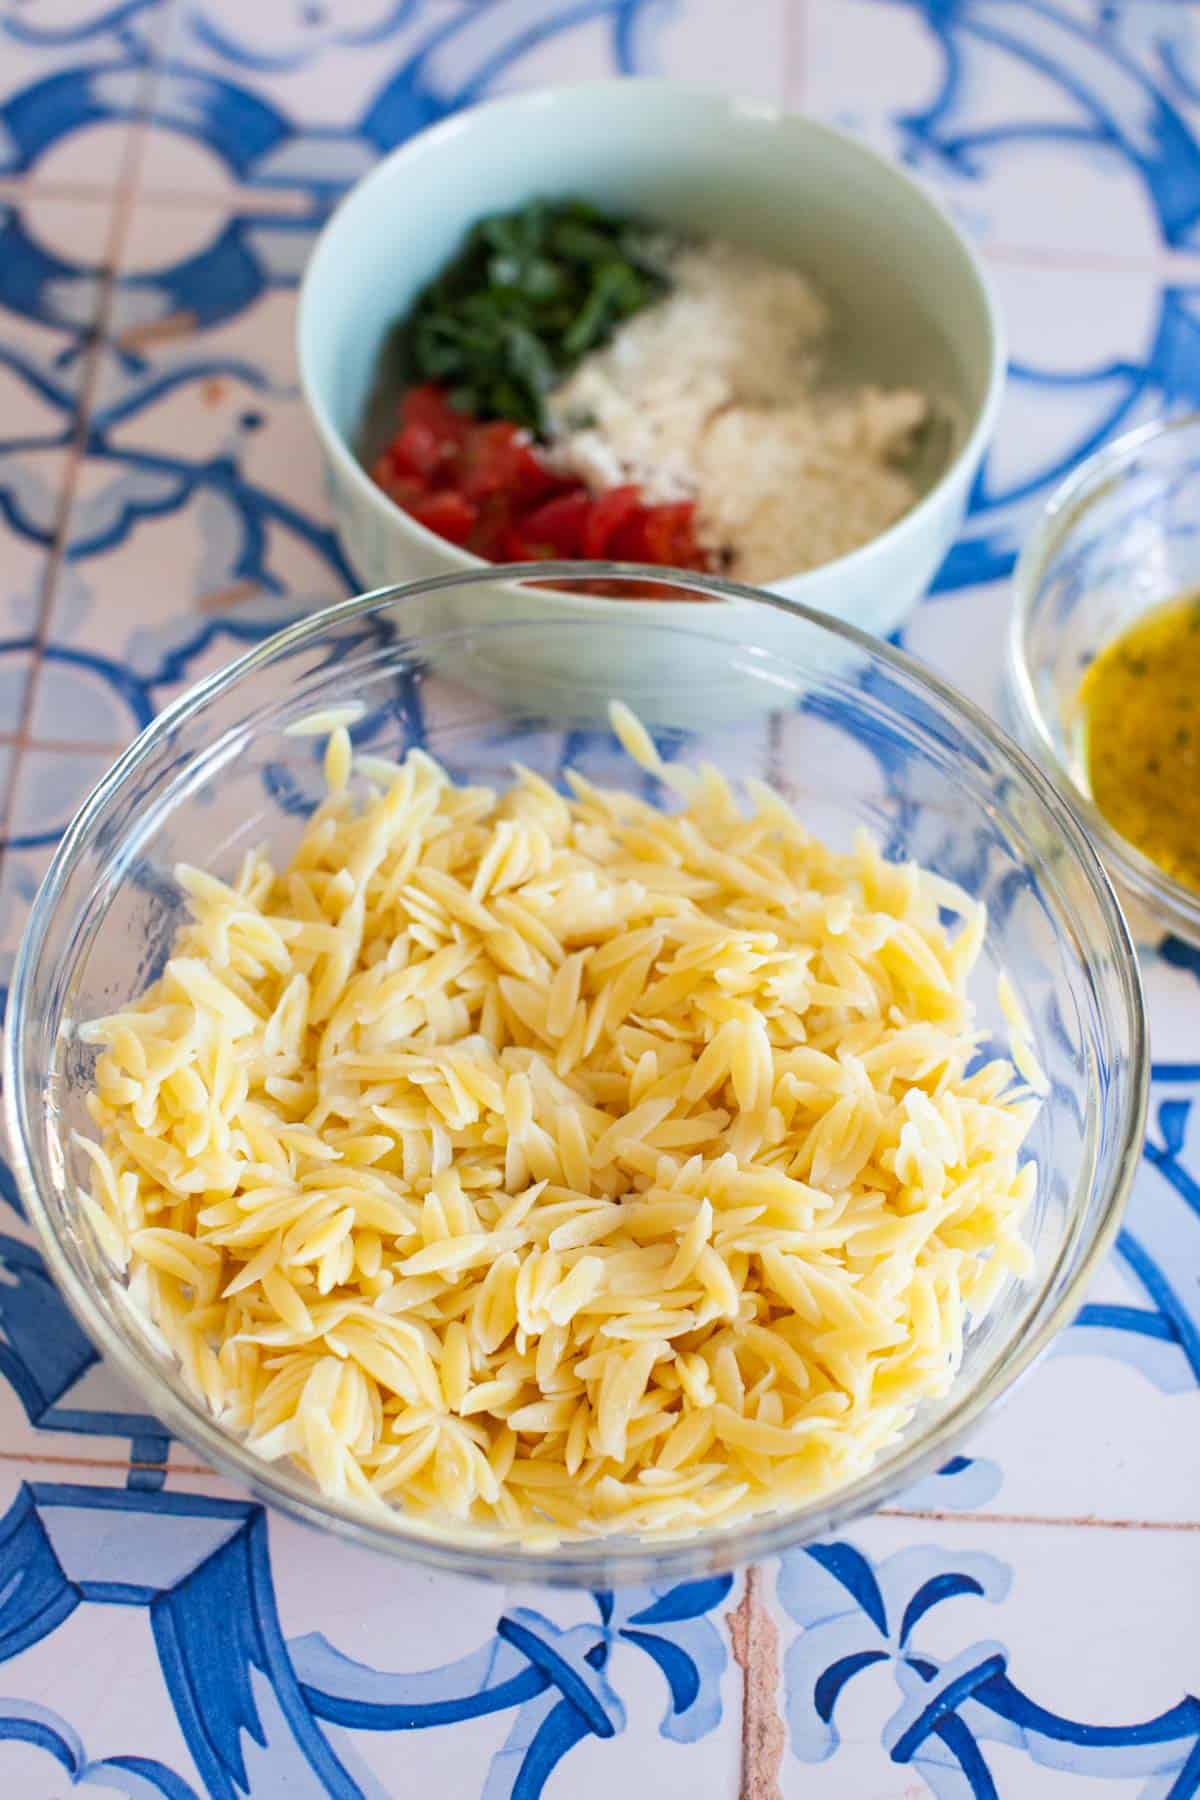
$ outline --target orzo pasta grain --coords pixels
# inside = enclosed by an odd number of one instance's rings
[[[984,935],[981,909],[939,877],[885,861],[865,838],[844,855],[817,844],[773,792],[753,785],[747,814],[715,771],[664,766],[633,715],[613,709],[617,734],[684,802],[675,814],[572,776],[570,799],[524,769],[506,793],[455,786],[427,754],[352,760],[346,717],[330,717],[329,791],[286,869],[251,853],[232,882],[180,868],[192,914],[159,981],[127,1010],[79,1031],[97,1050],[86,1212],[205,1404],[264,1459],[294,1458],[329,1495],[539,1540],[615,1531],[675,1533],[807,1500],[858,1475],[958,1368],[965,1328],[1028,1261],[1019,1226],[1037,1177],[1020,1152],[1037,1100],[1007,1061],[978,1062],[966,982]]]

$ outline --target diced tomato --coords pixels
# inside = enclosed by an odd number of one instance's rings
[[[464,442],[460,470],[461,490],[471,499],[481,499],[492,494],[511,492],[515,427],[506,422],[498,421],[472,426]]]
[[[647,508],[644,525],[648,561],[658,564],[675,564],[681,549],[685,552],[691,541],[691,526],[695,508],[689,501],[656,505]]]
[[[521,522],[522,534],[532,541],[547,544],[558,554],[567,558],[580,557],[584,529],[591,505],[587,491],[580,486],[566,493],[552,499],[525,516]]]
[[[409,509],[412,516],[425,527],[453,543],[465,545],[478,518],[478,508],[463,495],[450,489],[426,497]]]
[[[611,559],[635,562],[644,562],[650,560],[646,533],[646,518],[649,509],[640,503],[638,507],[628,515],[610,537],[606,553]]]
[[[609,490],[599,495],[592,503],[584,527],[582,541],[582,555],[589,559],[602,559],[609,553],[610,547],[621,528],[641,507],[638,488],[634,485],[626,484]]]
[[[444,390],[435,383],[425,383],[406,389],[400,404],[401,428],[419,424],[431,432],[443,451],[455,449],[461,445],[473,422],[469,418],[452,407]]]
[[[371,477],[379,486],[386,487],[397,478],[397,471],[391,445],[378,454],[371,466]]]
[[[695,532],[695,503],[689,503],[687,518],[679,524],[675,534],[675,560],[676,566],[704,572],[713,569],[713,560],[711,554],[697,543]]]
[[[701,570],[708,568],[708,559],[696,544],[694,533],[695,503],[688,501],[640,507],[636,513],[630,515],[615,535],[609,549],[609,554],[619,559]]]
[[[497,492],[504,492],[514,503],[533,503],[569,485],[542,462],[525,433],[510,423],[498,420],[474,427],[467,437],[462,454],[462,491],[474,498]]]
[[[398,475],[391,468],[385,477],[376,473],[376,479],[381,487],[395,503],[410,513],[413,508],[431,495],[431,490],[426,483],[418,479]]]
[[[573,488],[576,484],[571,479],[561,476],[547,465],[528,441],[517,441],[513,451],[513,490],[517,498],[527,503],[537,501],[549,495]]]
[[[495,560],[506,562],[523,562],[537,560],[536,547],[525,537],[517,524],[509,523],[500,532],[497,537]]]
[[[512,510],[508,494],[498,493],[487,496],[476,502],[479,516],[468,541],[468,548],[490,561],[504,560],[499,548],[501,538],[510,525]]]
[[[395,471],[401,475],[430,481],[447,455],[445,443],[429,425],[419,420],[415,420],[402,427],[389,447],[387,454]]]
[[[507,421],[481,422],[455,410],[438,384],[426,383],[408,389],[400,400],[398,433],[371,466],[372,477],[392,500],[427,528],[489,561],[523,561],[606,558],[705,570],[710,560],[695,541],[695,508],[692,502],[645,505],[636,487],[627,483],[593,498],[581,482],[554,472],[524,430]],[[619,591],[628,598],[636,591],[625,587]],[[658,586],[646,583],[647,596]]]

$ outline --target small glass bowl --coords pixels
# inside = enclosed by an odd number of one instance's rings
[[[3,1082],[15,1173],[50,1269],[82,1326],[157,1417],[204,1458],[292,1516],[372,1548],[467,1575],[596,1586],[684,1579],[746,1563],[834,1529],[935,1469],[1077,1311],[1086,1284],[1114,1237],[1139,1156],[1149,1076],[1137,961],[1109,881],[1070,810],[1031,761],[976,709],[906,657],[823,615],[716,580],[649,569],[543,564],[477,572],[381,591],[304,620],[201,683],[155,719],[98,785],[66,833],[34,905],[11,982]],[[709,759],[731,777],[757,776],[795,805],[813,832],[843,851],[864,826],[893,858],[911,857],[958,882],[989,907],[989,926],[972,987],[984,1056],[1001,1052],[1009,1037],[997,977],[1008,975],[1050,1088],[1028,1139],[1041,1175],[1026,1232],[1034,1263],[1028,1281],[1008,1280],[989,1315],[968,1334],[960,1373],[946,1396],[922,1408],[862,1479],[803,1507],[674,1540],[617,1538],[529,1550],[484,1529],[446,1531],[399,1512],[384,1520],[323,1496],[298,1467],[262,1462],[211,1416],[105,1256],[76,1200],[87,1166],[73,1133],[84,1131],[95,1058],[73,1028],[137,997],[159,973],[186,908],[173,870],[181,859],[229,876],[247,848],[266,842],[286,857],[323,792],[320,741],[288,731],[312,711],[359,700],[358,747],[390,757],[422,744],[460,781],[504,785],[514,760],[556,782],[566,762],[597,783],[624,783],[671,803],[623,754],[606,721],[606,700],[623,698],[658,732],[667,754]],[[705,608],[591,603],[568,616],[559,599],[602,577],[611,590],[646,578],[719,603]]]
[[[1091,800],[1084,762],[1080,686],[1089,665],[1102,648],[1150,609],[1200,587],[1200,413],[1176,420],[1152,423],[1115,440],[1079,466],[1052,495],[1016,566],[1008,651],[1008,685],[1017,736],[1065,791],[1127,903],[1136,934],[1158,936],[1163,928],[1200,945],[1200,893],[1174,880],[1110,826]]]

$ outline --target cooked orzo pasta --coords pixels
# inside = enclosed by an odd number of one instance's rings
[[[91,1188],[80,1204],[213,1415],[264,1459],[295,1458],[327,1495],[539,1540],[611,1531],[674,1532],[805,1501],[858,1475],[958,1368],[965,1328],[1028,1261],[1019,1226],[1037,1177],[1020,1150],[1037,1100],[1005,1059],[979,1066],[966,983],[986,928],[982,909],[937,875],[885,861],[866,838],[841,855],[814,841],[774,792],[752,782],[742,809],[716,770],[664,767],[632,714],[612,709],[620,738],[683,802],[674,814],[571,775],[569,799],[523,768],[507,793],[456,785],[420,750],[397,765],[352,753],[345,722],[333,727],[325,760],[330,791],[286,869],[253,852],[232,882],[181,867],[192,913],[158,982],[130,1008],[79,1032],[96,1047]]]

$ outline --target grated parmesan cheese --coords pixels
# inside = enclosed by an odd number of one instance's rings
[[[752,582],[772,581],[818,566],[869,541],[913,506],[918,490],[900,464],[932,410],[926,395],[865,385],[839,392],[821,381],[833,323],[829,309],[802,274],[729,244],[710,242],[676,250],[667,265],[674,285],[668,298],[631,319],[606,348],[587,357],[549,399],[555,461],[598,491],[632,481],[650,502],[696,499],[697,540],[734,576]]]

